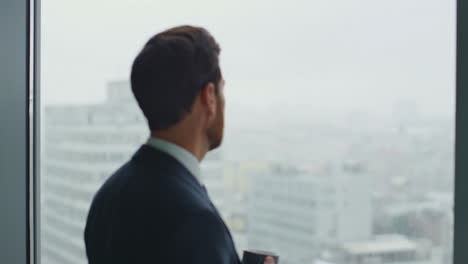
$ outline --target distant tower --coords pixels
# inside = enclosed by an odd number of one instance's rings
[[[42,263],[47,264],[80,264],[87,263],[84,247],[83,237],[87,214],[92,198],[97,190],[111,173],[127,160],[140,144],[144,142],[148,134],[141,114],[132,100],[129,86],[127,82],[114,82],[109,85],[109,100],[101,104],[93,105],[69,106],[52,106],[45,109],[43,156],[41,179],[42,189],[42,219],[41,223],[42,247]]]
[[[274,251],[279,254],[290,263],[311,263],[322,251],[338,245],[343,242],[361,239],[368,239],[371,235],[371,200],[369,178],[363,164],[349,162],[340,167],[322,171],[303,170],[297,167],[272,164],[270,172],[253,176],[252,180],[249,213],[249,227],[248,242],[250,248],[257,248]]]

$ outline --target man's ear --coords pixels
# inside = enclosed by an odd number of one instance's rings
[[[201,102],[203,106],[208,112],[209,116],[214,118],[216,114],[217,104],[217,97],[214,83],[210,82],[209,82],[202,88],[200,92],[200,96]]]

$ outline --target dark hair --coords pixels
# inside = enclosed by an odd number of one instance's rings
[[[134,60],[131,73],[131,87],[134,95],[148,122],[149,128],[154,131],[168,128],[181,120],[191,109],[197,93],[209,82],[214,82],[217,91],[219,82],[222,77],[219,65],[219,58],[220,48],[216,41],[206,29],[200,27],[186,26],[179,26],[164,31],[152,37],[146,44]]]

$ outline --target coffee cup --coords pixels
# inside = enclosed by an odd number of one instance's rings
[[[272,252],[257,250],[245,250],[243,254],[242,263],[245,264],[279,264],[279,256]]]

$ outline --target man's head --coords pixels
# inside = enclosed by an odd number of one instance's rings
[[[168,131],[176,133],[185,133],[189,136],[198,134],[205,139],[209,150],[216,148],[221,144],[224,124],[224,94],[223,89],[224,83],[219,64],[220,47],[208,31],[199,27],[181,26],[166,30],[152,37],[137,56],[132,66],[131,83],[133,93],[148,122],[150,130],[154,133]]]

